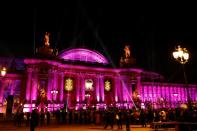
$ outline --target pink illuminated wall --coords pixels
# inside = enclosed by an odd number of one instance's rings
[[[187,93],[186,87],[182,85],[182,84],[164,83],[159,83],[143,82],[142,84],[143,92],[142,97],[145,99],[142,101],[150,101],[150,102],[158,104],[160,106],[159,100],[163,100],[163,103],[170,104],[171,104],[170,106],[174,108],[181,105],[178,105],[178,103],[183,103],[187,102]],[[196,97],[197,99],[197,94],[195,90],[197,89],[197,86],[195,85],[188,85],[187,87],[190,91],[189,94],[192,101],[195,101]],[[165,105],[166,104],[162,105],[165,106]]]

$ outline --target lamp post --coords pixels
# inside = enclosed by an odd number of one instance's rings
[[[177,61],[181,64],[182,64],[184,76],[185,83],[187,86],[188,83],[184,67],[184,65],[188,62],[189,58],[189,53],[187,49],[185,48],[181,48],[181,47],[179,44],[177,48],[176,47],[174,53],[173,51],[173,56],[176,61]],[[188,105],[191,106],[190,103],[191,105],[190,101],[190,98],[189,91],[188,87],[186,88],[187,92]]]
[[[56,89],[52,90],[51,91],[53,104],[53,113],[54,111],[54,96],[58,94],[58,90],[54,90]]]

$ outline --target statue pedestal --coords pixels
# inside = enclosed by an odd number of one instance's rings
[[[37,54],[40,56],[44,56],[48,57],[53,56],[53,49],[47,46],[43,46],[43,47],[38,48]]]
[[[136,63],[136,62],[135,58],[126,58],[120,61],[120,67],[131,67],[135,65]]]

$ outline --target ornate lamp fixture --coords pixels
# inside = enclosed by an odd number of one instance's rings
[[[184,67],[185,63],[187,63],[189,59],[189,53],[187,49],[185,48],[181,48],[181,47],[179,44],[178,46],[173,53],[173,56],[175,60],[179,62],[179,63],[183,65],[183,70],[185,82],[185,83],[187,87],[187,83],[188,84],[186,75]],[[188,90],[189,87],[188,87],[186,88],[187,92],[187,96],[189,107],[191,107],[191,101],[189,92],[189,88]]]
[[[182,64],[184,64],[188,62],[189,57],[189,53],[186,48],[181,48],[180,44],[178,47],[178,49],[177,47],[173,53],[173,56],[176,60]]]

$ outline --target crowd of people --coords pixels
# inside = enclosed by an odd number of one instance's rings
[[[51,124],[88,124],[103,125],[104,130],[105,129],[110,128],[114,128],[114,126],[117,126],[121,130],[124,124],[128,129],[130,126],[130,124],[135,124],[142,125],[142,127],[147,127],[147,125],[152,125],[152,122],[161,121],[178,121],[197,122],[197,109],[193,109],[191,110],[179,108],[171,109],[170,108],[166,109],[165,108],[161,109],[153,110],[155,109],[120,109],[113,107],[109,107],[111,108],[96,110],[95,108],[76,110],[70,110],[64,109],[56,110],[55,112],[51,112],[42,110],[40,112],[36,109],[33,110],[32,113],[26,112],[28,113],[18,112],[14,114],[14,118],[16,126],[20,126],[25,125],[34,128],[37,126],[47,126]]]

